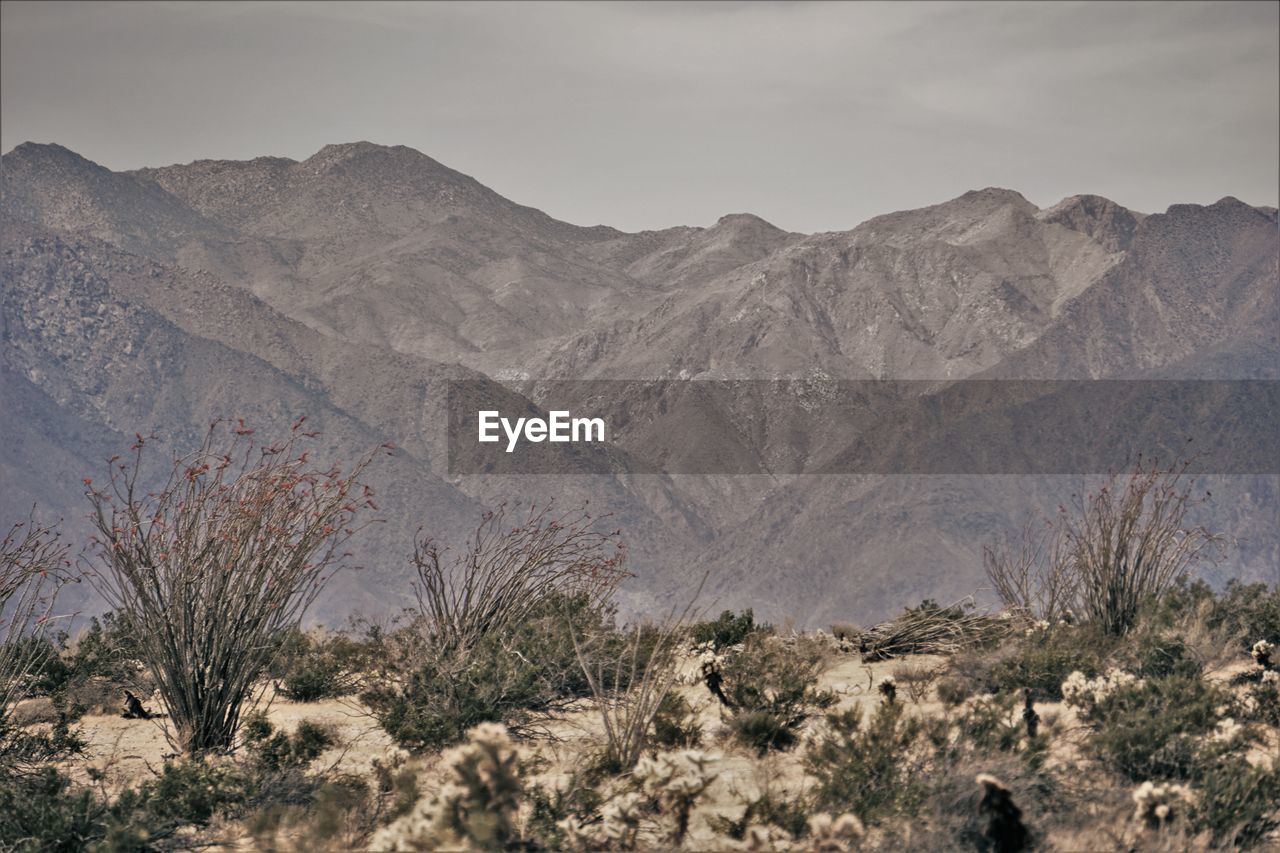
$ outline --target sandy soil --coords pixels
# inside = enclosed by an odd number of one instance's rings
[[[92,772],[104,780],[109,790],[118,790],[156,772],[175,753],[169,742],[167,719],[131,720],[115,715],[86,715],[80,722],[81,733],[89,745],[85,755],[67,762],[65,766],[75,780],[87,781]],[[268,695],[264,700],[269,719],[279,730],[292,731],[300,721],[307,720],[330,728],[340,745],[323,754],[317,766],[363,775],[369,773],[374,759],[386,759],[399,751],[359,702],[350,699],[303,703],[292,702]],[[150,709],[159,708],[159,702],[153,697],[143,703]]]

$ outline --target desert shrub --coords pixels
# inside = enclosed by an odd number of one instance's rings
[[[1059,625],[1030,637],[1010,641],[997,652],[973,652],[958,656],[951,663],[953,673],[971,680],[978,693],[1018,692],[1030,687],[1038,699],[1056,700],[1061,698],[1061,684],[1072,671],[1079,671],[1092,677],[1101,670],[1104,660],[1115,647],[1115,643],[1105,635],[1089,626]]]
[[[647,756],[641,759],[634,768],[632,779],[656,807],[658,821],[663,827],[663,842],[673,849],[682,847],[688,831],[693,808],[717,777],[716,764],[719,757],[696,750],[666,751],[651,757]]]
[[[1061,791],[1051,775],[1031,766],[1019,756],[1008,753],[991,754],[969,748],[935,760],[931,765],[926,780],[927,790],[915,817],[909,824],[888,825],[883,828],[890,842],[879,849],[998,851],[1004,849],[988,837],[990,816],[979,807],[983,792],[979,777],[992,777],[1010,792],[1013,803],[1021,810],[1023,823],[1032,832],[1030,849],[1038,849],[1042,828],[1054,813],[1066,810]]]
[[[612,613],[599,607],[587,594],[550,596],[520,621],[489,632],[468,648],[442,649],[433,642],[423,641],[412,625],[391,643],[398,649],[386,675],[387,681],[361,694],[384,729],[400,745],[412,751],[424,751],[459,742],[468,730],[484,722],[500,722],[518,729],[541,716],[558,712],[570,703],[591,693],[590,683],[579,662],[573,636],[592,637],[591,652],[600,661],[619,654],[627,639],[612,628]]]
[[[954,707],[959,705],[975,693],[972,681],[968,679],[951,676],[941,678],[937,681],[936,688],[938,700],[945,706]]]
[[[370,837],[380,826],[398,819],[411,811],[418,800],[417,770],[406,764],[402,755],[389,762],[373,761],[373,780],[350,774],[328,774],[318,777],[302,777],[302,783],[313,783],[310,788],[301,789],[309,795],[291,800],[275,796],[252,810],[244,819],[244,824],[261,850],[275,849],[342,852],[365,848]]]
[[[336,743],[329,730],[307,720],[300,721],[292,735],[275,730],[264,712],[258,711],[246,716],[241,733],[247,749],[257,768],[272,771],[288,768],[305,767]]]
[[[901,688],[913,702],[918,703],[925,700],[938,677],[938,671],[931,668],[917,665],[897,666],[892,673],[895,684]]]
[[[315,702],[323,699],[337,697],[349,694],[355,688],[355,684],[345,678],[343,669],[332,659],[322,656],[317,656],[301,662],[285,676],[281,683],[280,693],[286,698],[298,702]]]
[[[1276,807],[1276,792],[1280,790],[1280,769],[1254,766],[1239,756],[1222,760],[1198,774],[1194,786],[1196,795],[1191,818],[1196,830],[1209,831],[1215,844],[1245,849],[1257,845],[1280,826],[1280,815]]]
[[[1030,519],[1024,523],[1017,541],[1007,534],[997,537],[983,549],[984,566],[988,578],[1009,614],[1021,621],[1041,620],[1054,625],[1067,617],[1078,600],[1080,576],[1070,558],[1062,525]]]
[[[49,666],[57,662],[44,638],[59,590],[72,579],[67,572],[69,547],[60,540],[60,534],[53,528],[36,523],[33,510],[30,520],[14,525],[0,540],[0,774],[21,768],[32,756],[31,736],[13,723],[15,704],[32,693],[33,684],[47,679]]]
[[[1087,741],[1090,750],[1106,764],[1131,780],[1169,779],[1186,780],[1194,777],[1198,765],[1211,757],[1214,751],[1206,737],[1215,731],[1218,721],[1217,709],[1227,698],[1222,690],[1196,677],[1172,675],[1133,682],[1116,688],[1098,702],[1086,706],[1083,715],[1094,727]]]
[[[419,798],[418,771],[404,761],[404,756],[400,755],[388,761],[374,760],[372,767],[378,797],[383,801],[383,811],[387,820],[393,820],[408,813]]]
[[[22,840],[16,850],[150,850],[174,836],[180,829],[205,827],[217,816],[244,818],[285,807],[311,808],[320,792],[335,781],[307,771],[310,764],[334,741],[319,727],[304,720],[291,735],[277,732],[263,716],[253,715],[246,722],[248,738],[243,755],[239,759],[194,757],[165,763],[157,775],[121,792],[112,802],[98,788],[76,784],[50,766],[0,779],[0,849]]]
[[[1224,551],[1223,540],[1203,526],[1191,524],[1187,516],[1200,499],[1193,496],[1194,484],[1184,478],[1186,466],[1161,469],[1157,463],[1139,462],[1128,476],[1114,476],[1094,493],[1074,498],[1074,511],[1063,516],[1061,526],[1074,572],[1078,573],[1080,601],[1084,614],[1110,635],[1124,635],[1134,628],[1146,599],[1162,597],[1172,584],[1200,565],[1216,561]]]
[[[798,741],[797,729],[802,719],[783,710],[747,710],[735,713],[729,724],[734,737],[739,743],[752,748],[760,755],[772,750],[783,751],[791,749]]]
[[[1268,726],[1280,728],[1280,678],[1275,678],[1249,685],[1243,694],[1236,697],[1235,704],[1239,718],[1260,723]]]
[[[143,695],[150,695],[155,685],[131,653],[133,648],[126,621],[111,612],[100,618],[95,617],[77,639],[69,643],[66,632],[28,636],[17,642],[23,647],[13,652],[27,658],[30,663],[24,695],[55,698],[60,713],[74,721],[86,713],[112,713],[119,708],[123,690],[128,687]]]
[[[574,772],[564,785],[551,789],[536,783],[527,787],[526,796],[530,806],[524,834],[543,850],[562,850],[570,847],[570,839],[566,838],[565,824],[583,825],[595,818],[603,802],[597,777],[593,774]]]
[[[316,786],[305,804],[274,802],[255,811],[244,820],[245,826],[260,849],[281,849],[340,852],[364,848],[364,842],[376,828],[381,806],[380,798],[364,778],[348,774],[325,780]]]
[[[997,750],[1007,752],[1019,746],[1026,730],[1017,720],[1015,709],[1019,704],[1017,694],[1008,693],[969,700],[954,720],[954,740],[963,746],[974,747],[981,751]]]
[[[189,761],[166,764],[158,776],[124,792],[112,803],[95,788],[77,784],[51,766],[0,782],[0,845],[6,849],[50,851],[127,851],[156,849],[156,843],[171,837],[183,826],[204,826],[218,812],[244,800],[248,779],[234,764]]]
[[[157,776],[123,792],[111,805],[107,837],[109,849],[146,849],[184,827],[205,827],[218,816],[246,820],[255,830],[289,812],[311,811],[319,793],[336,780],[309,772],[309,766],[334,742],[331,734],[315,724],[304,720],[289,734],[278,731],[259,711],[245,717],[243,754],[237,759],[198,756],[167,762]]]
[[[742,840],[750,827],[764,825],[778,828],[794,839],[804,838],[809,832],[810,809],[802,798],[789,798],[766,791],[759,796],[748,801],[740,818],[734,820],[721,815],[712,816],[711,824],[718,832],[736,840]]]
[[[75,680],[82,681],[94,678],[108,679],[118,684],[135,684],[142,658],[128,616],[117,612],[109,612],[100,617],[92,617],[89,624],[68,647],[66,659]]]
[[[29,657],[31,665],[26,688],[27,696],[45,696],[57,698],[62,711],[74,720],[86,713],[106,713],[118,708],[123,689],[129,687],[145,695],[150,694],[154,686],[135,658],[129,655],[133,648],[126,621],[110,612],[100,619],[95,617],[77,639],[69,643],[66,632],[28,636],[19,643],[26,648],[18,652]]]
[[[91,788],[74,785],[69,778],[49,765],[29,774],[17,774],[0,780],[0,848],[7,849],[76,853],[104,835],[109,806]]]
[[[343,633],[309,633],[293,627],[283,632],[278,641],[278,652],[271,666],[271,674],[277,681],[281,695],[293,701],[310,702],[349,695],[358,691],[362,674],[374,665],[379,648],[379,637],[354,638]]]
[[[661,623],[637,628],[629,632],[619,650],[610,649],[609,634],[597,635],[595,642],[579,641],[577,633],[572,634],[579,665],[589,684],[604,731],[604,750],[600,763],[601,769],[620,774],[635,767],[643,751],[652,742],[655,720],[679,678],[679,646],[685,634],[683,626],[693,605],[692,600],[681,613],[672,611]]]
[[[731,610],[724,610],[717,619],[704,621],[695,624],[690,630],[690,640],[697,645],[710,643],[714,650],[718,651],[744,643],[749,635],[759,632],[770,632],[769,626],[756,623],[752,609],[748,608],[735,615]]]
[[[64,691],[72,676],[72,671],[62,656],[60,646],[61,636],[53,637],[46,633],[23,637],[5,644],[8,648],[0,649],[0,655],[26,659],[29,663],[22,697],[48,696]]]
[[[914,750],[924,730],[918,720],[906,717],[901,703],[881,703],[865,726],[860,706],[826,716],[828,729],[817,737],[805,755],[805,766],[817,781],[814,794],[816,807],[835,813],[850,812],[867,822],[874,822],[892,814],[912,814],[919,804],[925,789]]]
[[[0,709],[0,779],[6,775],[27,773],[40,769],[47,763],[83,753],[86,745],[78,729],[73,728],[74,716],[67,711],[64,698],[56,695],[49,700],[48,711],[51,715],[49,728],[28,729],[12,710],[7,713]]]
[[[683,849],[694,809],[717,776],[719,756],[695,750],[681,750],[657,753],[640,758],[629,778],[631,789],[616,790],[593,814],[572,814],[557,823],[561,845],[551,848],[578,851],[656,849],[670,850]],[[642,822],[656,831],[656,845],[640,844]]]
[[[652,740],[655,745],[667,749],[680,749],[696,747],[700,744],[702,732],[693,709],[687,700],[677,691],[669,690],[662,696],[653,719],[653,731]]]
[[[1184,574],[1176,579],[1169,587],[1162,596],[1147,599],[1144,603],[1142,618],[1147,626],[1158,629],[1168,629],[1173,628],[1206,607],[1212,608],[1217,600],[1217,595],[1212,587],[1202,579],[1193,579]]]
[[[1245,584],[1233,579],[1215,600],[1209,618],[1212,625],[1221,627],[1237,638],[1241,650],[1246,651],[1259,639],[1280,645],[1280,587],[1267,585],[1263,583]]]
[[[113,812],[119,816],[129,815],[132,822],[148,827],[155,835],[186,825],[205,826],[215,815],[230,807],[245,802],[252,784],[250,774],[241,766],[231,761],[191,759],[166,763],[157,777],[127,791],[113,807]]]
[[[1141,678],[1157,678],[1176,675],[1192,678],[1198,677],[1201,672],[1201,664],[1194,657],[1185,640],[1177,635],[1167,635],[1152,631],[1141,633],[1133,652],[1133,672]]]
[[[762,754],[767,751],[789,749],[797,742],[796,731],[812,714],[833,704],[836,697],[828,691],[818,690],[816,683],[830,651],[818,642],[800,638],[789,643],[765,634],[750,635],[740,651],[730,655],[722,671],[725,692],[734,711],[728,725],[737,740]]]

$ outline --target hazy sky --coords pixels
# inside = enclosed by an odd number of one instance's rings
[[[847,229],[875,214],[933,203],[985,185],[1014,188],[1042,207],[1074,193],[1097,193],[1144,212],[1234,195],[1252,204],[1276,205],[1280,163],[1280,3],[1031,4],[717,3],[689,4],[187,4],[30,4],[5,1],[0,7],[0,143],[6,151],[23,141],[57,142],[113,169],[269,154],[303,159],[328,142],[364,140],[415,147],[510,197],[568,221],[633,229],[713,222],[724,213],[750,211],[790,230]]]

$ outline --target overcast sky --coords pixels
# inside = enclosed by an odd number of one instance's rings
[[[1276,205],[1280,169],[1280,3],[1061,4],[876,4],[872,3],[536,4],[36,4],[2,3],[0,142],[6,151],[24,140],[59,143],[113,169],[269,154],[304,159],[326,143],[361,140],[412,146],[512,198],[572,222],[635,229],[711,223],[724,213],[751,211],[789,230],[846,229],[875,214],[933,203],[985,185],[1014,188],[1042,207],[1075,193],[1097,193],[1148,213],[1178,202],[1208,203],[1230,194],[1256,205]]]

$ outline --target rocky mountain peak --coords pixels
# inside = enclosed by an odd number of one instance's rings
[[[406,146],[386,146],[364,141],[326,145],[310,157],[298,164],[298,170],[305,173],[324,174],[356,173],[364,177],[392,172],[402,177],[426,173],[448,174],[460,179],[471,180],[455,172],[422,152]]]
[[[955,201],[998,205],[1011,204],[1021,208],[1036,210],[1036,206],[1029,201],[1020,193],[1011,189],[996,187],[986,187],[986,188],[971,190],[966,192]]]
[[[52,164],[59,162],[101,168],[77,153],[61,145],[54,143],[40,143],[28,141],[20,144],[3,156],[2,160],[7,167],[20,162],[37,162]]]
[[[714,227],[738,230],[763,230],[776,233],[786,233],[761,217],[748,213],[735,213],[722,216],[716,223]]]
[[[1036,217],[1044,222],[1059,224],[1095,239],[1110,252],[1125,251],[1131,242],[1134,230],[1143,217],[1106,198],[1096,195],[1083,194],[1067,197],[1055,205],[1040,212]]]

